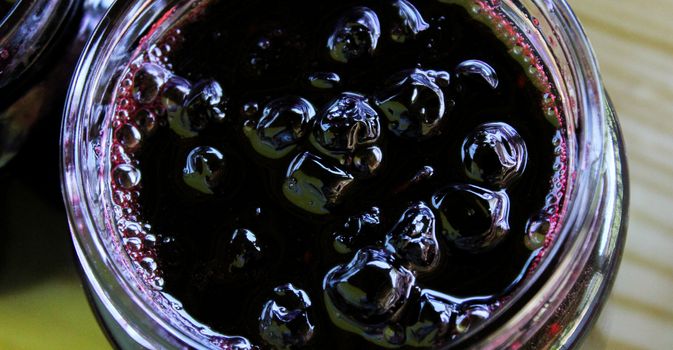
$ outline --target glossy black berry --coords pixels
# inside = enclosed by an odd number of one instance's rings
[[[226,251],[227,259],[229,262],[228,271],[230,272],[247,268],[250,265],[262,259],[263,255],[262,247],[256,235],[250,229],[236,229],[233,233],[227,245]]]
[[[381,131],[378,113],[370,106],[366,98],[360,94],[350,93],[343,93],[329,104],[316,118],[313,135],[314,144],[326,155],[339,158],[350,154],[360,147],[374,143],[379,139]]]
[[[497,89],[499,85],[499,81],[497,73],[493,67],[487,63],[479,60],[468,60],[459,64],[456,68],[456,75],[459,82],[458,86],[462,93],[471,94],[489,89],[493,90]]]
[[[347,63],[368,56],[373,55],[378,45],[378,42],[381,35],[381,25],[377,14],[369,8],[365,7],[356,7],[347,11],[337,22],[332,33],[327,40],[327,46],[329,54],[334,61],[342,63]]]
[[[461,150],[461,156],[465,174],[471,179],[495,188],[505,188],[521,176],[526,166],[528,156],[526,145],[515,129],[503,122],[494,122],[480,125],[465,138]]]
[[[224,177],[226,169],[225,168],[226,162],[223,154],[218,150],[212,147],[197,147],[189,152],[183,169],[182,176],[185,184],[197,191],[204,194],[214,194]]]
[[[366,248],[357,252],[352,260],[346,265],[339,266],[333,269],[326,275],[324,282],[325,296],[332,307],[328,306],[332,318],[340,318],[347,322],[364,325],[372,325],[391,320],[396,317],[396,313],[405,305],[415,281],[413,273],[405,268],[397,266],[391,254],[385,251]]]
[[[266,302],[263,307],[259,319],[259,329],[260,335],[266,343],[277,349],[287,349],[299,346],[304,346],[310,341],[314,334],[315,328],[310,317],[311,309],[311,301],[305,291],[297,288],[291,284],[285,284],[274,289],[274,297]]]
[[[505,192],[496,192],[472,185],[452,185],[440,191],[433,196],[433,207],[439,211],[443,233],[456,249],[472,253],[477,253],[493,249],[501,242],[510,231],[509,220],[509,198]]]
[[[282,187],[282,191],[286,199],[294,205],[310,213],[322,215],[329,213],[331,208],[343,201],[354,181],[354,177],[329,161],[311,153],[305,152],[296,156],[288,168]]]
[[[439,261],[440,255],[439,244],[435,232],[436,219],[433,212],[423,201],[410,205],[386,237],[385,242],[386,249],[399,257],[403,264],[413,271],[428,271],[436,267]]]
[[[416,69],[404,71],[390,78],[383,89],[376,94],[376,104],[388,121],[388,128],[394,135],[412,139],[423,139],[440,134],[442,124],[447,118],[453,103],[438,84],[437,80],[438,72]]]
[[[298,97],[282,97],[269,102],[262,112],[262,116],[258,121],[250,120],[246,121],[244,131],[255,151],[266,157],[274,159],[280,158],[289,154],[296,146],[308,133],[316,113],[314,107],[308,100]]]
[[[447,344],[455,330],[455,325],[460,306],[459,304],[452,300],[448,300],[446,296],[440,293],[430,290],[422,290],[418,303],[418,308],[410,316],[409,324],[406,329],[407,344],[414,347],[435,348]]]

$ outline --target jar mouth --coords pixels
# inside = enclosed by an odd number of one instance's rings
[[[162,339],[162,335],[140,334],[144,331],[163,333],[196,348],[208,347],[208,343],[185,324],[166,319],[161,312],[166,311],[168,305],[157,305],[153,298],[167,298],[163,294],[149,290],[133,271],[126,271],[120,266],[133,266],[121,247],[114,248],[114,226],[96,218],[104,203],[107,184],[97,178],[99,174],[109,173],[109,164],[101,166],[95,146],[88,143],[105,133],[94,124],[103,120],[110,108],[106,103],[112,91],[117,72],[111,70],[124,64],[127,52],[119,52],[120,48],[135,40],[171,6],[178,13],[188,1],[136,2],[116,2],[89,42],[79,63],[69,92],[62,132],[62,164],[63,190],[77,253],[86,278],[96,293],[106,298],[103,302],[108,309],[131,309],[136,311],[114,316],[132,326],[137,341],[174,347],[172,340]],[[509,341],[526,321],[534,315],[540,317],[541,303],[560,302],[563,294],[571,286],[596,240],[592,227],[600,189],[598,185],[603,157],[605,126],[604,98],[597,66],[589,43],[568,4],[563,0],[495,1],[518,27],[532,30],[524,31],[548,67],[553,67],[551,79],[556,85],[567,121],[568,145],[568,181],[557,242],[551,246],[546,258],[506,304],[489,321],[473,329],[451,346],[476,345],[494,349]],[[86,177],[93,173],[93,179]]]

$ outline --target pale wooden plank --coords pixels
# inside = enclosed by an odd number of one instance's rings
[[[596,51],[606,85],[615,103],[624,131],[631,171],[631,221],[626,251],[613,293],[613,297],[583,349],[673,349],[673,253],[673,221],[670,212],[673,207],[673,92],[673,20],[673,1],[663,0],[623,1],[607,0],[569,1],[584,24]]]

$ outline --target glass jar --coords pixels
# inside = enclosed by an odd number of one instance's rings
[[[476,18],[484,14],[479,5],[499,6],[536,49],[550,71],[560,98],[567,125],[569,178],[559,239],[541,266],[489,321],[471,329],[468,335],[450,346],[490,349],[550,348],[573,347],[581,341],[603,306],[615,277],[625,241],[628,199],[628,179],[622,139],[613,108],[605,91],[591,47],[578,21],[564,0],[436,0],[467,3]],[[72,230],[72,236],[84,279],[89,289],[91,299],[113,341],[122,348],[203,348],[223,346],[212,332],[189,317],[175,301],[145,283],[125,252],[110,211],[111,195],[109,185],[110,164],[104,150],[109,138],[108,126],[114,92],[121,74],[119,69],[130,60],[140,38],[171,8],[171,16],[178,17],[197,1],[138,1],[116,2],[105,21],[99,26],[82,56],[71,86],[62,131],[62,162],[64,194]]]
[[[57,124],[60,117],[67,87],[81,49],[110,0],[17,0],[11,7],[3,8],[5,12],[0,14],[0,168],[4,166],[18,151],[33,125],[42,118],[50,118]]]

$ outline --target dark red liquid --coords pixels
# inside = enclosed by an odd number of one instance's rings
[[[142,46],[119,90],[112,155],[115,195],[124,220],[119,224],[130,254],[144,268],[151,283],[179,300],[189,314],[221,334],[242,336],[259,346],[360,349],[374,347],[374,343],[392,346],[444,346],[496,311],[524,278],[553,239],[565,183],[565,144],[545,71],[520,37],[513,40],[536,69],[526,71],[489,27],[472,19],[463,8],[429,1],[289,1],[285,2],[217,1],[172,28],[151,47]],[[493,23],[501,23],[502,32],[513,29],[494,12]]]

